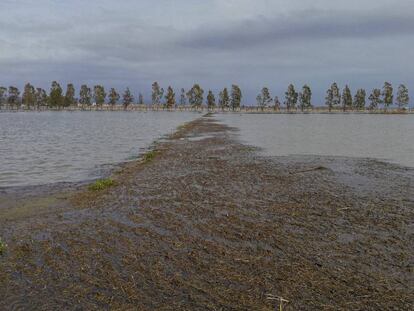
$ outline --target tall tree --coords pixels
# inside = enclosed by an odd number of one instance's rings
[[[5,87],[0,86],[0,110],[4,104],[5,104],[7,95],[7,88]]]
[[[288,85],[288,89],[285,93],[285,104],[288,110],[295,109],[298,99],[298,93],[296,92],[293,84]]]
[[[231,106],[232,110],[236,110],[236,109],[240,108],[242,99],[243,98],[241,89],[240,88],[238,85],[233,84],[232,86],[231,95]]]
[[[333,107],[333,97],[332,88],[329,88],[327,91],[325,99],[325,105],[327,105],[329,110],[329,112],[331,112]]]
[[[143,106],[144,104],[144,98],[142,93],[139,93],[138,100],[138,105]]]
[[[343,111],[345,111],[348,109],[352,109],[353,105],[353,100],[351,91],[348,85],[346,85],[343,91],[342,98]]]
[[[409,93],[407,88],[404,84],[400,84],[402,85],[399,85],[397,95],[396,101],[399,108],[400,109],[404,108],[404,107],[408,106],[410,99],[409,97]]]
[[[64,100],[64,106],[67,107],[74,106],[76,102],[75,97],[75,88],[73,84],[71,83],[67,85],[67,88]]]
[[[120,98],[120,96],[115,89],[116,88],[111,88],[109,93],[108,96],[109,100],[109,104],[110,104],[112,108],[116,105]]]
[[[184,107],[185,105],[186,107],[187,101],[186,93],[184,88],[181,89],[180,100],[180,106]]]
[[[48,97],[46,91],[42,88],[37,88],[36,91],[35,96],[37,109],[40,109],[40,107],[44,107],[47,106],[48,101]]]
[[[302,91],[299,95],[299,99],[300,107],[302,111],[312,108],[312,92],[309,86],[308,85],[304,85],[302,89]]]
[[[51,107],[55,107],[60,108],[63,106],[63,91],[59,83],[55,81],[53,81],[52,84],[50,91],[49,98],[49,102]]]
[[[203,103],[203,99],[204,91],[200,86],[199,84],[194,84],[194,85],[187,93],[188,100],[190,105],[193,107],[197,108],[201,107]]]
[[[340,106],[341,102],[341,97],[340,90],[337,84],[338,83],[333,83],[331,87],[332,93],[332,103],[333,107],[337,107]]]
[[[165,97],[166,101],[166,107],[169,109],[173,108],[175,105],[176,104],[175,93],[172,87],[170,85],[167,89],[167,93]]]
[[[219,94],[219,105],[222,110],[229,108],[230,104],[230,100],[227,88],[224,88]]]
[[[12,108],[15,106],[19,106],[20,104],[20,100],[19,95],[20,97],[20,92],[18,88],[13,86],[10,86],[8,90],[8,100],[7,98],[8,103]]]
[[[134,98],[129,88],[127,87],[123,95],[123,105],[125,110],[126,110],[128,106],[134,102]]]
[[[281,103],[278,97],[279,96],[275,96],[274,101],[274,108],[276,111],[280,110],[281,106]]]
[[[86,106],[91,106],[92,102],[91,101],[92,97],[92,93],[90,88],[86,85],[82,85],[80,91],[80,97],[79,101],[83,108]]]
[[[373,89],[373,90],[370,96],[369,95],[370,104],[369,108],[372,110],[377,109],[378,107],[381,103],[382,102],[381,97],[381,90],[379,89]]]
[[[97,106],[102,108],[103,104],[105,103],[106,95],[107,95],[103,86],[101,85],[96,85],[94,88],[94,92],[93,96]]]
[[[273,100],[271,96],[270,95],[269,89],[267,87],[263,87],[260,94],[256,97],[258,107],[260,107],[262,111],[265,107],[266,107],[270,106]]]
[[[159,105],[161,104],[161,100],[163,97],[164,93],[164,89],[159,86],[158,82],[154,82],[152,85],[152,104],[155,105]]]
[[[35,90],[34,86],[29,83],[27,83],[24,88],[24,90],[22,96],[22,101],[24,105],[28,108],[29,108],[35,105]]]
[[[216,101],[215,96],[211,90],[209,90],[207,97],[207,105],[209,110],[214,109],[216,105]]]
[[[384,108],[386,109],[391,105],[393,104],[393,88],[390,82],[385,82],[383,87],[382,94],[383,97],[382,102],[384,104]]]
[[[354,108],[358,110],[363,110],[365,109],[366,101],[366,91],[363,89],[358,89],[355,95],[354,100]]]

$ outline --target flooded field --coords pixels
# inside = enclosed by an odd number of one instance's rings
[[[240,132],[240,138],[243,142],[256,146],[261,147],[264,154],[273,156],[304,155],[340,156],[350,157],[373,158],[407,166],[414,167],[414,117],[410,115],[329,115],[322,114],[308,115],[294,114],[290,115],[252,114],[223,114],[216,116],[218,120],[227,125],[238,128]]]
[[[126,112],[50,112],[36,113],[0,113],[0,188],[14,186],[30,186],[61,182],[75,182],[97,178],[114,164],[136,157],[143,148],[147,148],[154,140],[174,130],[182,123],[197,118],[200,114],[188,112],[179,113],[161,112],[136,113]]]

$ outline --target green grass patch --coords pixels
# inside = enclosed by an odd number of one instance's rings
[[[150,162],[154,159],[156,155],[156,151],[154,150],[150,150],[152,151],[149,151],[143,155],[143,159],[144,163],[146,163]]]
[[[107,178],[109,179],[104,179],[98,180],[94,183],[90,185],[88,189],[91,191],[101,191],[106,189],[115,185],[115,181],[111,179]]]
[[[1,240],[1,237],[0,239],[0,255],[2,255],[6,252],[7,246],[7,244]]]

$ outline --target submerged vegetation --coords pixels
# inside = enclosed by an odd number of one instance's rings
[[[91,191],[101,191],[111,187],[115,185],[116,184],[115,181],[109,178],[107,179],[102,179],[98,180],[89,186],[88,189]]]
[[[127,87],[121,96],[113,87],[107,94],[103,85],[97,85],[91,88],[86,85],[81,86],[78,99],[73,83],[68,83],[65,95],[59,82],[53,81],[49,94],[42,88],[36,88],[28,82],[24,87],[23,95],[15,85],[8,88],[0,86],[0,109],[60,109],[71,108],[90,109],[94,107],[101,110],[105,106],[113,109],[116,105],[122,107],[126,110],[131,105],[138,107],[154,107],[168,109],[188,107],[194,109],[205,109],[238,110],[247,106],[242,106],[243,97],[241,88],[237,85],[232,85],[230,91],[226,88],[219,92],[217,106],[215,96],[212,90],[207,91],[207,97],[204,90],[199,84],[195,84],[187,91],[182,87],[178,103],[173,87],[168,86],[166,93],[157,81],[152,84],[151,103],[145,103],[143,96],[140,92],[136,103],[131,90]],[[407,108],[410,101],[408,90],[404,84],[400,84],[395,95],[393,85],[386,81],[381,89],[374,88],[368,96],[369,103],[367,103],[367,93],[365,89],[357,89],[354,98],[350,87],[346,85],[342,91],[335,81],[326,92],[325,105],[329,111],[335,110],[352,111],[375,110],[382,108],[386,111],[395,104],[400,111]],[[283,107],[288,111],[308,111],[313,109],[312,98],[312,90],[306,83],[298,93],[294,85],[290,84],[285,92],[283,106],[278,96],[272,97],[269,88],[264,87],[256,98],[258,107],[262,110],[266,108],[273,108],[276,112]]]

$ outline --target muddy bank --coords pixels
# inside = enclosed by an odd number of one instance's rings
[[[158,144],[155,158],[144,163],[132,162],[124,166],[122,171],[114,175],[117,185],[102,192],[75,191],[69,196],[57,201],[65,203],[64,209],[49,209],[42,214],[0,220],[0,233],[9,245],[6,255],[0,258],[0,309],[85,310],[275,310],[280,296],[288,301],[283,310],[408,310],[414,307],[413,295],[414,203],[412,170],[371,160],[346,159],[321,157],[269,158],[258,156],[254,148],[239,143],[235,138],[236,130],[214,122],[213,118],[203,118],[183,128],[169,140]]]

